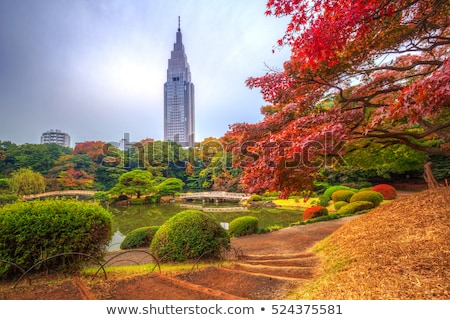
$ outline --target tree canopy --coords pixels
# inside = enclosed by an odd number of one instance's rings
[[[386,146],[401,144],[432,155],[450,156],[450,65],[449,2],[444,0],[401,0],[397,1],[377,0],[268,0],[266,14],[278,17],[286,16],[290,18],[285,34],[278,42],[278,46],[288,46],[291,50],[291,57],[284,65],[283,70],[272,70],[260,77],[251,77],[246,81],[249,88],[259,88],[268,105],[260,109],[265,118],[257,124],[234,123],[222,139],[235,156],[235,165],[244,168],[243,181],[249,192],[261,192],[267,190],[282,190],[284,195],[310,189],[321,167],[334,165],[345,150],[343,142],[371,139]]]
[[[138,199],[143,194],[153,192],[153,181],[152,183],[153,176],[149,171],[136,169],[125,173],[120,176],[118,182],[111,190],[112,194],[113,193],[136,194]]]

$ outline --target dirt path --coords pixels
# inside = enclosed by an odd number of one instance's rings
[[[146,300],[207,300],[262,299],[266,300],[283,299],[290,290],[297,287],[315,275],[319,261],[311,251],[312,245],[323,239],[345,223],[358,216],[300,226],[285,228],[271,233],[247,236],[232,239],[233,252],[239,254],[230,256],[231,262],[218,267],[213,266],[173,276],[160,273],[156,270],[147,274],[119,280],[98,278],[94,281],[81,278],[72,278],[51,284],[42,279],[35,279],[31,285],[24,281],[15,288],[1,289],[0,299],[79,300],[83,299]],[[122,254],[115,259],[111,259],[115,253],[110,254],[110,265],[128,265],[149,263],[151,257],[143,252],[138,251]]]

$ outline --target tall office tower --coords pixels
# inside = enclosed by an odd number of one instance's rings
[[[182,35],[180,27],[180,18],[178,18],[178,30],[176,34],[176,41],[169,60],[168,59],[167,81],[164,85],[164,140],[177,142],[184,147],[193,147],[195,142],[195,135],[194,92],[194,85],[191,81],[191,74],[189,66],[182,41]]]
[[[60,130],[53,130],[53,129],[43,133],[41,136],[41,144],[49,143],[53,143],[66,147],[70,147],[70,138],[69,134],[65,133]]]

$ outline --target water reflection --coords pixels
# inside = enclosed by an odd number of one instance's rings
[[[152,205],[118,206],[109,206],[109,210],[113,215],[113,229],[114,235],[111,241],[111,248],[108,250],[119,250],[120,244],[128,233],[136,228],[148,226],[159,226],[175,214],[187,209],[177,204],[154,204]],[[289,226],[291,223],[299,221],[300,215],[299,210],[275,208],[253,208],[239,212],[208,212],[220,222],[229,222],[238,217],[245,215],[251,215],[259,219],[259,228],[265,228],[276,225],[283,227]],[[225,204],[218,204],[223,206],[230,207],[234,205],[230,203]]]

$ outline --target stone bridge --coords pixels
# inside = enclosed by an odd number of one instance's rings
[[[204,192],[190,193],[180,194],[179,197],[180,199],[189,200],[202,199],[200,200],[210,201],[212,200],[217,201],[241,201],[249,197],[247,194],[241,193],[236,193],[220,191],[213,191],[209,192]]]
[[[27,195],[23,195],[23,198],[25,201],[38,199],[42,198],[53,197],[74,196],[76,197],[80,196],[84,196],[93,197],[94,195],[97,191],[83,190],[64,190],[60,191],[54,191],[36,194]]]

